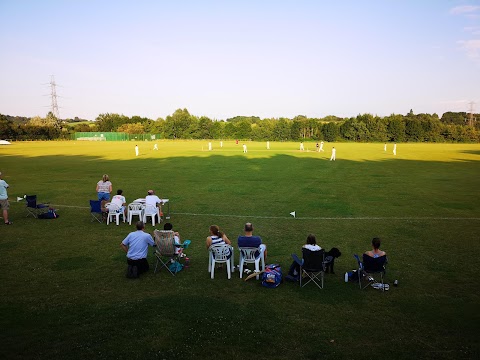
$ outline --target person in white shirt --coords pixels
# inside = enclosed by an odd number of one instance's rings
[[[332,149],[330,161],[333,161],[331,160],[335,161],[336,159],[336,150],[334,146]]]
[[[124,196],[123,195],[123,190],[119,190],[121,189],[117,190],[117,195],[113,196],[111,202],[113,204],[119,207],[119,209],[123,212],[125,219],[126,217],[126,200]]]
[[[145,203],[146,207],[150,205],[151,206],[160,208],[159,209],[159,213],[161,216],[161,206],[163,203],[161,199],[157,196],[153,190],[148,190],[147,195],[145,198]],[[159,215],[159,221],[161,220]]]
[[[322,141],[321,140],[320,145],[319,152],[324,151],[323,146],[324,146],[324,142]]]
[[[300,265],[295,261],[293,261],[291,265],[288,273],[286,277],[284,277],[288,280],[293,281],[298,281],[300,276],[301,276],[300,271]],[[301,247],[311,251],[320,251],[321,247],[316,243],[316,237],[314,234],[310,234],[307,236],[306,243]]]

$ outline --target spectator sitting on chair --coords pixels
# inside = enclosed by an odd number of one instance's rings
[[[373,250],[369,251],[366,251],[365,254],[371,257],[376,258],[386,255],[387,254],[383,251],[382,251],[379,249],[381,244],[381,239],[376,237],[372,239],[372,246]]]
[[[121,247],[127,254],[127,261],[128,267],[126,276],[129,278],[136,278],[141,274],[149,270],[149,265],[147,260],[148,250],[148,246],[153,246],[154,242],[152,236],[149,234],[144,232],[145,224],[141,221],[136,222],[136,231],[129,233],[125,239],[121,243]]]
[[[299,279],[300,266],[297,262],[293,261],[290,267],[288,274],[285,278],[288,280],[294,281],[298,281]],[[316,237],[314,234],[310,234],[307,236],[306,243],[301,247],[312,251],[320,251],[321,247],[316,243]]]
[[[121,211],[124,215],[124,218],[126,218],[126,200],[124,196],[122,195],[123,193],[123,191],[119,189],[118,191],[117,189],[117,195],[113,196],[111,202],[113,204],[118,206]]]
[[[180,245],[180,236],[178,232],[174,231],[174,242],[176,245]],[[164,230],[169,231],[173,231],[173,225],[170,223],[165,223],[164,226]],[[178,254],[182,252],[182,248],[180,247],[176,247],[175,252],[175,254]]]
[[[162,214],[161,211],[162,200],[157,196],[153,190],[148,190],[147,195],[145,199],[145,204],[146,206],[149,205],[156,207],[160,208],[159,209],[160,214]]]
[[[225,234],[220,231],[218,226],[216,225],[211,225],[209,229],[210,233],[210,237],[209,235],[206,240],[206,245],[207,249],[211,247],[209,246],[216,245],[221,245],[226,244],[231,245],[231,242]]]
[[[254,236],[253,233],[253,227],[252,223],[247,223],[245,224],[244,229],[245,235],[239,236],[237,240],[238,242],[238,247],[258,247],[261,255],[263,252],[265,261],[266,261],[267,254],[266,245],[262,243],[262,239],[258,236]]]

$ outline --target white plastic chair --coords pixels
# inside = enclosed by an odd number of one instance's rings
[[[110,222],[115,216],[116,220],[116,224],[118,227],[120,220],[120,216],[124,217],[123,218],[123,222],[125,222],[125,216],[123,212],[120,207],[115,204],[109,203],[108,203],[104,205],[106,206],[104,207],[108,209],[107,224],[108,226]]]
[[[130,226],[132,221],[133,216],[139,216],[139,220],[142,220],[143,222],[143,217],[144,205],[140,203],[137,203],[133,202],[135,203],[130,203],[128,206],[128,221]]]
[[[214,279],[215,263],[226,263],[228,279],[232,278],[230,273],[234,271],[234,255],[233,246],[226,244],[221,244],[219,245],[214,245],[210,246],[209,251],[209,261],[208,270],[211,275],[211,279]]]
[[[262,270],[263,272],[265,269],[264,251],[260,251],[260,248],[252,247],[239,247],[240,254],[239,263],[240,278],[242,278],[244,265],[245,263],[250,264],[248,263],[255,264],[255,272],[260,273],[260,260],[262,264]],[[256,277],[257,281],[259,278],[259,274]],[[257,257],[254,254],[259,253]]]
[[[150,205],[146,205],[143,212],[143,222],[146,223],[147,221],[147,217],[149,217],[150,215],[152,222],[152,226],[155,226],[155,217],[158,216],[159,222],[160,223],[161,222],[160,211],[156,206]]]

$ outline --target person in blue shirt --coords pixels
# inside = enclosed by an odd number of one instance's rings
[[[267,254],[266,245],[262,243],[262,239],[258,236],[253,235],[253,227],[252,223],[247,222],[244,227],[244,235],[239,236],[237,240],[238,242],[238,247],[259,247],[259,253],[257,256],[263,253],[265,261],[266,261]]]
[[[141,221],[136,222],[136,231],[129,233],[125,239],[121,243],[121,247],[127,254],[127,261],[128,267],[126,276],[129,278],[136,278],[141,274],[149,270],[149,265],[147,260],[148,250],[148,246],[153,246],[154,242],[152,236],[149,234],[144,232],[145,224]]]

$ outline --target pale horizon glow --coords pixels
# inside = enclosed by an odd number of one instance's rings
[[[221,120],[240,115],[264,118],[293,117],[297,115],[320,118],[329,115],[349,117],[365,113],[381,116],[409,113],[436,113],[469,111],[471,101],[475,104],[474,111],[480,113],[480,0],[402,1],[398,2],[343,0],[332,2],[310,0],[176,1],[124,1],[0,0],[0,113],[15,116],[45,116],[50,110],[50,76],[55,75],[60,118],[81,118],[93,120],[101,113],[115,113],[152,118],[164,118],[179,108],[187,108],[191,114]]]

